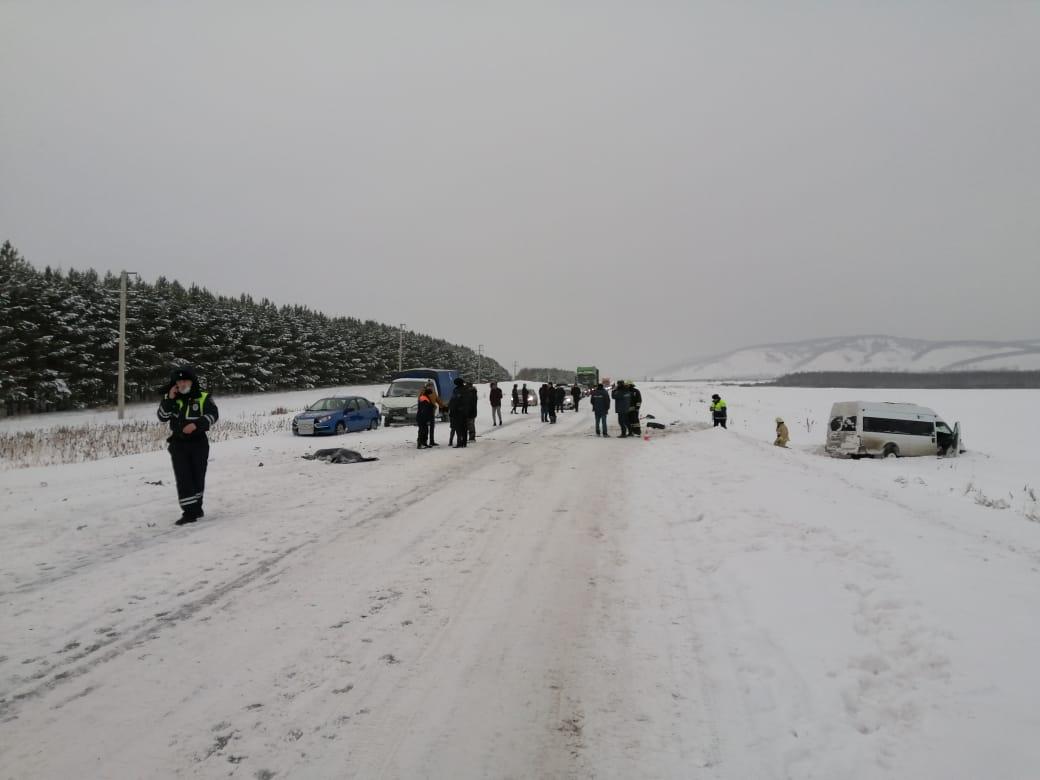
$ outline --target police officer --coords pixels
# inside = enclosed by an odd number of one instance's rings
[[[185,366],[172,371],[166,396],[161,401],[157,414],[160,421],[168,422],[172,433],[167,440],[172,461],[182,517],[176,521],[176,525],[192,523],[203,517],[203,499],[209,451],[209,442],[206,433],[218,420],[218,409],[210,394],[199,388],[196,374],[192,368]]]

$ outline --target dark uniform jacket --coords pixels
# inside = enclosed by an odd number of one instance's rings
[[[449,417],[453,424],[465,424],[469,417],[470,400],[465,390],[466,389],[459,387],[449,400],[448,407]]]
[[[491,389],[489,394],[490,406],[501,406],[503,393],[501,388],[496,387]]]
[[[630,408],[631,398],[631,393],[627,385],[622,387],[616,387],[613,392],[612,396],[615,402],[615,409],[618,414],[626,414]]]
[[[605,414],[609,411],[611,400],[609,395],[605,388],[601,387],[597,387],[591,394],[590,399],[594,412],[598,414]]]
[[[191,391],[186,395],[179,394],[173,399],[166,397],[162,399],[157,414],[159,420],[169,423],[171,431],[170,441],[209,441],[206,433],[219,418],[217,406],[208,392],[199,390],[197,383],[193,383]],[[195,423],[196,429],[190,434],[183,433],[183,428],[190,423]]]

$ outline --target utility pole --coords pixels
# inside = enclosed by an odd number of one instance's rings
[[[517,377],[518,367],[518,363],[515,359],[513,362],[513,368],[512,381],[516,381]]]
[[[483,358],[484,345],[480,344],[478,347],[477,379],[477,384],[479,384],[481,380],[482,356]]]
[[[405,323],[399,323],[399,342],[398,371],[403,370],[403,338],[406,325]]]
[[[128,275],[138,276],[136,272],[130,272],[123,270],[120,275],[120,305],[118,351],[118,368],[117,385],[118,407],[118,419],[123,420],[125,411],[125,352],[126,330],[127,288]]]

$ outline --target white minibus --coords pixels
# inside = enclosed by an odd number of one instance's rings
[[[825,448],[830,455],[857,458],[866,456],[879,457],[890,457],[934,455],[952,456],[964,451],[958,422],[951,428],[931,409],[913,404],[884,402],[847,401],[833,403]]]

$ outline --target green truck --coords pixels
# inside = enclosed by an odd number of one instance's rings
[[[591,389],[598,385],[599,381],[599,370],[595,367],[583,367],[579,366],[576,371],[576,383],[580,386]]]

